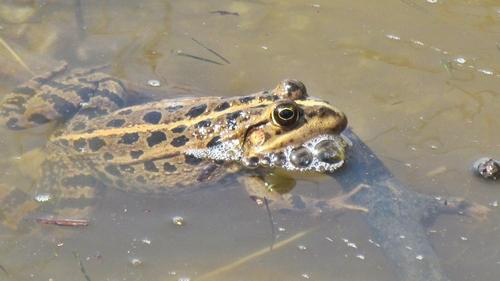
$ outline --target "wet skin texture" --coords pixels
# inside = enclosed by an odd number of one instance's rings
[[[14,229],[29,225],[27,217],[58,219],[85,219],[89,217],[95,199],[109,187],[136,192],[158,193],[191,187],[212,185],[226,179],[231,175],[238,178],[252,197],[259,202],[266,198],[277,208],[300,208],[315,212],[322,208],[339,208],[345,205],[338,200],[314,199],[282,193],[294,186],[294,180],[283,180],[289,176],[279,175],[274,171],[309,172],[333,171],[342,166],[345,144],[340,135],[347,123],[346,115],[327,102],[309,97],[304,84],[295,80],[285,80],[272,89],[245,96],[225,97],[202,97],[159,100],[135,105],[131,101],[131,91],[123,82],[93,69],[80,69],[68,71],[64,65],[52,72],[36,77],[7,94],[0,104],[0,123],[14,131],[27,129],[51,122],[56,122],[55,128],[43,150],[46,156],[41,166],[41,174],[31,194],[20,192],[0,192],[0,221]]]
[[[260,202],[265,198],[276,208],[299,209],[317,214],[319,210],[348,208],[360,211],[370,226],[376,241],[396,267],[399,281],[448,280],[439,265],[439,261],[426,236],[424,225],[430,223],[440,212],[459,213],[480,217],[486,215],[487,209],[458,198],[439,199],[413,192],[400,183],[364,143],[349,128],[344,134],[353,143],[347,150],[339,134],[348,126],[345,115],[327,102],[310,98],[303,84],[293,80],[285,80],[274,89],[250,95],[225,98],[218,97],[166,100],[134,105],[129,96],[130,92],[122,82],[105,74],[90,70],[78,70],[66,74],[65,66],[53,72],[37,77],[9,93],[0,105],[0,120],[9,129],[20,130],[54,121],[60,122],[44,149],[47,156],[41,167],[41,177],[31,194],[15,189],[11,192],[0,192],[0,231],[5,226],[19,233],[33,225],[32,219],[45,215],[55,218],[88,218],[94,201],[108,186],[138,192],[159,192],[168,190],[216,183],[231,175],[238,175],[238,179],[253,198]],[[293,188],[294,180],[275,172],[279,170],[297,173],[315,171],[331,174],[343,187],[345,195],[328,199],[317,199],[284,193]],[[35,195],[47,195],[47,202],[35,201]],[[349,199],[356,205],[345,203],[344,199]]]

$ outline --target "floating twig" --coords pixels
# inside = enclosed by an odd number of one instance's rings
[[[177,50],[177,55],[191,58],[199,60],[206,62],[207,62],[219,65],[223,65],[222,63],[209,59],[193,55],[185,53],[179,50],[178,52]]]
[[[215,280],[213,277],[220,274],[230,271],[250,261],[270,252],[271,252],[271,249],[267,247],[264,248],[246,256],[239,259],[231,263],[224,266],[218,268],[212,271],[202,275],[196,279],[197,281],[210,280],[208,279]],[[305,230],[294,235],[286,239],[275,244],[274,251],[304,236],[317,228],[311,228],[306,230]]]
[[[228,64],[231,62],[224,57],[218,53],[214,50],[208,47],[199,41],[194,38],[191,38],[193,41],[213,54]]]
[[[66,226],[77,227],[86,226],[90,225],[88,220],[80,219],[54,219],[40,218],[35,219],[38,223],[62,226]]]
[[[234,12],[222,10],[216,10],[209,12],[212,14],[218,14],[223,16],[228,15],[238,16],[241,15],[237,12]]]
[[[31,74],[34,76],[35,75],[25,62],[22,59],[9,45],[1,36],[0,38],[0,45],[1,45],[13,56],[15,60]]]
[[[80,270],[84,277],[86,281],[92,281],[90,277],[87,273],[82,261],[78,253],[79,252],[74,251],[73,254],[75,258],[78,262],[80,267]]]

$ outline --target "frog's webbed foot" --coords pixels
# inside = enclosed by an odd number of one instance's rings
[[[349,202],[351,197],[363,189],[369,187],[363,184],[358,186],[349,192],[336,196],[326,199],[322,199],[307,197],[307,196],[287,194],[283,195],[283,201],[288,203],[284,204],[277,203],[277,206],[281,207],[281,209],[305,210],[309,213],[315,216],[319,215],[325,211],[342,211],[346,210],[355,211],[368,212],[367,208]]]
[[[350,203],[349,199],[354,195],[363,189],[369,187],[366,185],[360,185],[352,190],[350,192],[326,199],[313,198],[307,196],[287,193],[281,194],[274,189],[284,189],[289,191],[290,188],[277,187],[271,188],[269,187],[269,183],[257,176],[248,176],[241,179],[247,191],[252,199],[257,202],[258,205],[264,205],[266,199],[272,209],[281,210],[303,211],[315,216],[320,214],[325,211],[342,210],[351,210],[367,212],[367,208]],[[287,183],[288,185],[292,185],[296,182],[292,181]]]
[[[424,215],[424,218],[429,217],[438,213],[461,214],[480,220],[480,221],[485,220],[490,210],[489,208],[483,205],[465,200],[464,198],[456,197],[447,197],[443,198],[437,197],[439,198],[431,198],[436,201],[428,207],[428,214]],[[434,208],[431,206],[434,205]]]

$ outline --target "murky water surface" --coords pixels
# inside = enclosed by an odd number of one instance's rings
[[[159,80],[161,91],[175,85],[191,85],[213,95],[234,96],[272,87],[284,77],[303,79],[310,94],[330,101],[346,112],[351,125],[402,182],[420,193],[461,197],[492,207],[488,219],[483,221],[457,216],[441,216],[429,229],[429,237],[451,280],[497,280],[500,273],[499,213],[500,185],[479,180],[470,173],[471,162],[484,155],[500,158],[500,3],[496,1],[397,0],[373,1],[159,1],[47,1],[26,0],[0,2],[0,37],[12,48],[11,53],[3,43],[0,49],[0,89],[4,93],[32,76],[55,67],[58,61],[66,61],[74,67],[110,64],[109,73],[148,88],[148,80]],[[99,201],[89,227],[59,230],[57,236],[49,231],[32,237],[0,233],[0,280],[190,280],[203,280],[203,276],[271,245],[272,237],[269,220],[264,208],[258,208],[237,185],[224,188],[204,189],[173,196],[158,196],[110,191]],[[357,213],[326,214],[318,218],[292,213],[275,213],[274,220],[279,241],[308,230],[300,239],[204,280],[394,280],[393,268],[373,242],[367,226]],[[31,161],[16,158],[33,148],[41,146],[48,136],[48,128],[16,133],[2,130],[0,142],[2,146],[0,171],[3,188],[28,188],[33,183],[20,173],[33,170]],[[318,183],[300,182],[296,192],[319,196],[330,196],[341,190],[332,178]],[[200,46],[192,38],[221,54],[229,63]],[[173,216],[183,216],[185,225],[178,226],[171,222]],[[179,53],[205,58],[200,60]],[[14,57],[14,51],[24,63]]]

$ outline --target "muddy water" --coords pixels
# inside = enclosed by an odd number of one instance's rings
[[[474,160],[484,155],[500,158],[500,4],[496,1],[390,0],[382,1],[148,1],[28,1],[0,3],[0,34],[25,65],[2,46],[0,56],[3,66],[0,72],[0,89],[4,92],[37,73],[50,69],[63,60],[76,67],[109,64],[108,73],[146,87],[149,79],[159,80],[163,91],[174,85],[192,85],[209,93],[227,96],[244,94],[271,87],[285,77],[301,79],[306,83],[310,94],[330,101],[346,112],[351,125],[401,181],[420,193],[462,197],[491,207],[492,211],[485,222],[457,216],[441,216],[429,229],[429,238],[451,280],[497,280],[500,273],[499,212],[494,202],[500,201],[500,185],[481,181],[472,176],[469,169]],[[264,209],[256,207],[240,187],[235,185],[163,197],[110,191],[98,204],[89,227],[59,230],[56,236],[48,227],[33,237],[2,233],[0,244],[0,280],[188,280],[194,280],[272,244],[272,235],[268,217]],[[297,240],[215,276],[209,280],[393,280],[392,267],[371,239],[367,226],[356,213],[326,214],[318,218],[297,214],[275,213],[273,217],[279,241],[305,231],[310,231]],[[20,172],[32,171],[31,161],[16,158],[32,148],[42,145],[48,134],[48,127],[21,133],[1,131],[2,157],[0,172],[4,188],[28,188],[33,183]],[[340,189],[333,179],[319,182],[300,182],[296,192],[318,196],[334,195]],[[186,224],[179,227],[171,223],[172,216],[183,216]],[[192,38],[221,54],[229,63],[200,46]],[[197,59],[179,53],[203,58]]]

